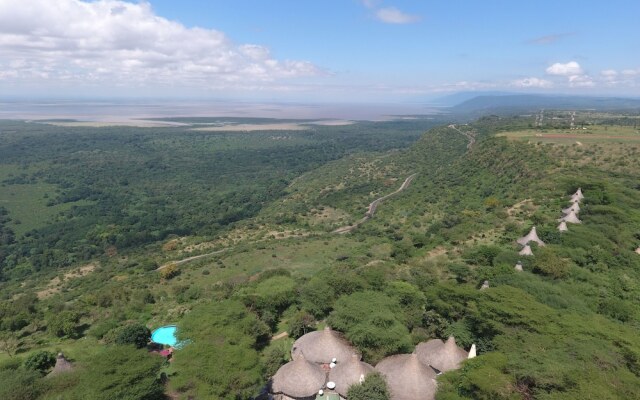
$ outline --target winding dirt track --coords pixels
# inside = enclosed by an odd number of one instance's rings
[[[408,188],[411,182],[417,174],[413,174],[408,177],[404,181],[400,188],[393,192],[377,199],[370,203],[368,209],[363,218],[354,224],[342,227],[335,230],[331,233],[341,234],[345,234],[350,232],[354,230],[367,221],[373,217],[380,203]]]
[[[180,260],[172,261],[165,264],[156,269],[158,271],[163,269],[171,265],[179,265],[183,264],[203,258],[204,258],[225,252],[229,250],[229,247],[224,249],[205,254],[188,257],[184,259]]]
[[[464,132],[462,131],[453,124],[452,124],[448,126],[448,127],[455,130],[456,131],[466,137],[469,141],[468,146],[467,144],[467,148],[469,151],[474,144],[475,144],[476,140],[475,135],[475,131],[469,132]]]

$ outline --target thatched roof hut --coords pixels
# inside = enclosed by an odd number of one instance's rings
[[[561,221],[557,228],[559,232],[564,232],[568,231],[568,229],[567,225],[565,221]]]
[[[545,246],[545,243],[541,240],[539,238],[535,227],[532,227],[531,231],[525,236],[518,239],[517,238],[517,243],[518,243],[524,246],[528,245],[529,242],[535,242],[540,246]]]
[[[580,208],[579,203],[573,203],[572,205],[562,210],[563,214],[568,214],[572,212],[575,212],[576,214],[580,212]]]
[[[578,188],[576,192],[571,196],[574,197],[574,196],[580,200],[584,199],[584,196],[581,190],[581,188]]]
[[[386,358],[379,362],[375,368],[378,371],[384,376],[391,394],[391,400],[434,400],[437,387],[436,380],[436,374],[431,368],[419,361],[418,356],[415,354],[404,354],[391,356]]]
[[[445,372],[459,368],[462,362],[469,358],[469,353],[456,345],[455,339],[452,335],[444,342],[438,338],[421,343],[416,346],[415,352],[421,362],[441,372]]]
[[[294,342],[291,352],[294,359],[301,353],[304,353],[305,358],[309,361],[317,363],[330,363],[335,357],[338,364],[350,360],[353,354],[359,354],[357,350],[345,339],[341,333],[332,330],[328,326],[324,330],[311,332],[304,335]]]
[[[350,360],[339,363],[329,371],[329,381],[335,382],[336,386],[335,390],[342,396],[346,398],[349,387],[355,384],[361,383],[364,378],[371,373],[374,372],[374,368],[370,365],[361,361],[359,355],[353,354]]]
[[[72,364],[67,360],[63,354],[64,353],[58,353],[55,365],[51,372],[47,375],[49,376],[53,376],[62,373],[68,372],[74,369],[73,364]]]
[[[571,212],[559,220],[559,221],[569,223],[580,224],[581,222],[577,216],[575,212]]]
[[[525,245],[523,249],[519,252],[519,255],[530,256],[534,255],[533,254],[531,247],[529,245]]]
[[[286,396],[298,399],[302,399],[312,397],[324,386],[326,378],[326,373],[320,366],[314,363],[307,361],[303,355],[299,355],[297,358],[281,367],[272,378],[271,391],[275,394],[282,394]]]

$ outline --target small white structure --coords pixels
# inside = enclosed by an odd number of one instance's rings
[[[468,355],[468,359],[471,359],[476,357],[477,355],[476,345],[474,344],[472,344],[471,348]]]
[[[528,256],[532,256],[533,254],[531,247],[528,245],[526,245],[519,253],[519,255]]]
[[[482,285],[480,289],[481,290],[485,290],[489,288],[490,287],[489,282],[488,280],[485,280]]]
[[[634,251],[638,254],[640,254],[640,247],[639,247]]]
[[[578,188],[576,192],[575,191],[574,196],[577,196],[580,200],[584,199],[584,196],[581,190],[581,188]]]
[[[572,212],[579,213],[580,209],[580,206],[578,202],[577,202],[575,203],[574,203],[569,207],[562,210],[563,214],[568,214]]]
[[[516,271],[521,272],[523,271],[523,267],[521,262],[519,261],[518,261],[514,268]]]
[[[563,222],[576,224],[580,224],[581,222],[578,218],[575,212],[572,212],[567,215],[557,221]]]
[[[563,221],[558,225],[557,230],[561,232],[565,232],[569,230],[568,229],[567,225],[565,221]]]
[[[535,242],[540,246],[545,246],[545,243],[538,237],[537,232],[535,227],[532,227],[531,231],[525,236],[518,239],[517,238],[517,243],[518,243],[524,246],[527,246],[529,242]]]

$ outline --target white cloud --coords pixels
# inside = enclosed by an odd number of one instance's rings
[[[388,7],[386,8],[382,8],[377,10],[375,14],[377,19],[383,22],[393,24],[408,24],[418,22],[421,18],[418,16],[405,13],[394,7]]]
[[[595,83],[591,77],[587,75],[572,75],[568,77],[569,86],[572,87],[594,87]]]
[[[514,81],[510,84],[513,86],[523,88],[549,88],[553,87],[553,83],[551,81],[534,77],[526,78]]]
[[[585,74],[582,68],[576,61],[571,61],[567,63],[555,63],[547,68],[546,73],[550,75],[563,76],[568,76],[566,77],[580,75]]]
[[[99,0],[90,2],[79,0],[29,0],[27,6],[23,0],[0,0],[0,79],[20,80],[32,83],[37,80],[56,83],[105,85],[139,87],[160,85],[175,86],[190,86],[202,88],[240,88],[244,86],[266,85],[291,78],[324,74],[321,69],[306,61],[277,60],[266,47],[254,44],[236,44],[223,33],[212,29],[192,28],[156,15],[149,4],[145,2],[135,4],[119,0]]]
[[[640,68],[638,69],[626,69],[622,71],[622,74],[628,77],[634,77],[640,75]]]

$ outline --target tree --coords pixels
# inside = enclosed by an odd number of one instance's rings
[[[368,362],[375,363],[387,355],[410,350],[411,346],[410,334],[404,321],[404,316],[398,301],[380,292],[364,291],[341,297],[336,301],[334,309],[328,320],[330,326],[345,333],[347,338],[362,352],[364,357]]]
[[[58,337],[71,337],[73,338],[78,336],[80,332],[78,324],[80,317],[78,313],[71,311],[63,311],[59,313],[50,315],[48,321],[47,330]]]
[[[173,366],[178,373],[171,378],[171,385],[177,390],[185,393],[185,397],[242,400],[251,398],[258,392],[262,382],[263,370],[256,347],[261,346],[270,335],[269,328],[244,306],[240,301],[224,300],[204,304],[195,308],[179,322],[177,332],[178,340],[188,342],[180,351],[173,362]]]
[[[288,326],[288,330],[289,336],[297,339],[308,332],[314,330],[314,326],[315,320],[313,316],[306,311],[302,310],[295,313],[295,315],[290,318]]]
[[[80,378],[78,383],[74,390],[74,396],[61,396],[61,398],[72,398],[100,400],[110,400],[114,399],[127,400],[160,400],[165,398],[164,389],[157,376],[163,363],[163,359],[144,350],[137,350],[127,346],[120,346],[116,345],[107,347],[86,364],[87,368],[79,372]]]
[[[390,395],[385,380],[379,373],[372,373],[374,374],[369,374],[361,384],[352,385],[348,391],[347,398],[350,400],[390,400]]]
[[[139,349],[145,347],[149,341],[151,333],[149,329],[143,325],[138,324],[134,325],[130,325],[122,328],[118,333],[116,337],[115,343],[121,345],[132,344]]]
[[[2,335],[0,338],[0,351],[6,353],[9,357],[13,357],[20,345],[20,343],[16,337],[12,335]]]
[[[26,360],[24,365],[26,369],[37,371],[43,374],[48,370],[54,366],[56,362],[56,357],[54,353],[46,351],[37,351],[29,356]]]

